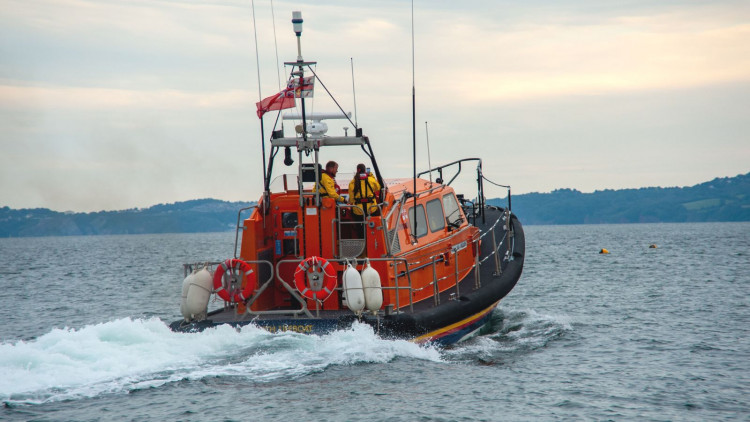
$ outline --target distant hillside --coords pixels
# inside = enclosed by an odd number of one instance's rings
[[[750,173],[730,178],[720,178],[690,187],[650,188],[599,191],[586,193],[571,189],[559,189],[549,193],[535,193],[514,195],[512,199],[513,210],[524,224],[577,224],[734,221],[750,221]],[[42,209],[26,209],[16,210],[6,207],[0,208],[0,237],[167,233],[183,233],[229,231],[234,229],[239,209],[253,204],[246,202],[229,202],[212,199],[201,199],[169,204],[159,204],[149,208],[85,213],[65,213]],[[489,204],[505,205],[506,199],[488,199]]]
[[[106,211],[87,213],[65,213],[42,209],[28,209],[14,210],[7,207],[0,208],[0,237],[53,236],[122,234],[171,233],[214,232],[233,230],[236,224],[238,210],[253,204],[245,202],[229,202],[210,199],[200,199],[170,204],[161,204],[143,209],[131,209],[119,211]]]
[[[750,173],[729,178],[717,178],[711,181],[690,187],[650,188],[596,191],[592,193],[584,193],[571,189],[559,189],[549,193],[535,193],[516,195],[512,196],[512,211],[526,224],[581,224],[679,222],[750,221]],[[506,203],[506,199],[492,199],[487,202],[501,206]]]

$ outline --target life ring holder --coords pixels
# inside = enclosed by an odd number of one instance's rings
[[[217,266],[213,279],[213,286],[216,293],[220,298],[227,302],[243,303],[252,296],[252,294],[256,288],[257,282],[255,274],[248,263],[239,259],[228,259]],[[233,274],[241,274],[244,281],[244,289],[235,291],[230,297],[230,292],[224,287],[223,278],[227,271]]]
[[[337,277],[332,265],[324,258],[315,256],[311,256],[300,263],[295,271],[294,276],[295,286],[302,296],[309,299],[324,301],[334,292],[337,282]]]

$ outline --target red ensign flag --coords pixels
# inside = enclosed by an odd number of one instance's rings
[[[261,101],[256,103],[257,111],[257,115],[260,119],[267,112],[273,110],[280,110],[295,107],[295,99],[293,93],[288,91],[288,89],[285,89],[280,92],[264,99]]]

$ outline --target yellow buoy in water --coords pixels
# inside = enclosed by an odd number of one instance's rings
[[[602,248],[599,253],[602,254],[609,254],[610,252],[606,249]]]

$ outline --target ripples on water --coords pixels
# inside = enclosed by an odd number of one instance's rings
[[[750,223],[709,224],[569,226],[527,226],[526,270],[516,288],[502,303],[481,335],[462,344],[444,349],[378,338],[367,325],[318,337],[290,333],[272,334],[249,326],[239,331],[227,327],[196,334],[172,334],[164,324],[178,318],[182,263],[231,256],[234,233],[209,234],[0,239],[0,318],[6,322],[0,329],[0,420],[368,420],[411,421],[596,419],[629,420],[747,420],[750,416],[750,302]],[[598,255],[600,248],[610,249],[611,255]]]

